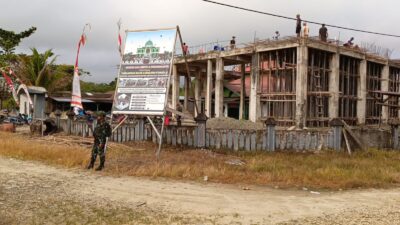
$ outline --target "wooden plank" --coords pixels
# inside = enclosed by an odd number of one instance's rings
[[[206,133],[206,148],[210,148],[210,134],[207,130]]]
[[[351,127],[343,120],[341,120],[344,125],[344,130],[346,130],[350,136],[356,143],[361,150],[367,149],[365,147],[354,132],[351,131]]]
[[[239,136],[239,149],[241,149],[241,150],[245,148],[245,136],[243,132],[244,131],[240,131]]]
[[[221,147],[224,149],[228,148],[227,147],[227,133],[224,129],[224,131],[222,131],[222,140]]]
[[[182,145],[182,132],[181,128],[178,128],[177,131],[177,145]]]
[[[348,154],[351,155],[351,149],[348,138],[347,133],[347,131],[345,130],[343,130],[343,134],[345,141],[346,146]]]
[[[177,132],[176,127],[173,127],[171,131],[171,133],[172,145],[175,146],[177,145]]]
[[[256,133],[254,132],[253,131],[250,135],[250,140],[251,138],[250,143],[250,150],[252,151],[256,151],[257,142],[256,141]]]
[[[227,148],[229,149],[233,149],[233,132],[232,130],[228,130],[227,137]]]
[[[234,151],[238,151],[239,149],[239,136],[238,132],[234,131],[232,131],[233,143],[233,147]]]
[[[246,151],[250,151],[251,149],[251,136],[247,131],[245,134],[245,149]]]
[[[222,137],[221,132],[217,132],[216,135],[215,139],[215,143],[216,149],[220,149],[221,147],[221,135]]]

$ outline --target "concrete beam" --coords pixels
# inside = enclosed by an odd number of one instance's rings
[[[382,70],[382,78],[381,87],[381,91],[389,91],[389,67],[388,63],[386,63]],[[382,108],[382,121],[383,123],[387,123],[389,118],[389,107],[385,106],[381,106]]]
[[[295,122],[297,128],[304,128],[306,120],[306,115],[307,85],[308,63],[308,48],[305,43],[305,39],[302,39],[299,47],[297,47],[297,65],[296,88],[296,105]]]
[[[366,107],[367,87],[366,89],[367,81],[367,61],[364,59],[360,61],[359,68],[359,75],[360,75],[359,79],[359,83],[357,93],[359,99],[357,103],[357,113],[358,123],[361,124],[365,124],[366,114]]]
[[[329,78],[329,91],[331,94],[329,101],[329,105],[328,110],[330,119],[338,118],[339,116],[339,85],[340,73],[339,75],[340,70],[339,65],[340,67],[340,54],[338,53],[334,53],[331,58],[330,65],[331,73],[330,71]]]
[[[241,80],[240,97],[239,115],[239,119],[244,119],[245,100],[245,64],[241,64]]]
[[[259,53],[254,53],[252,57],[251,70],[250,86],[249,107],[249,120],[253,122],[256,122],[259,118],[261,114],[260,95],[259,97],[260,86],[259,82],[260,82],[259,57]]]
[[[223,108],[224,88],[224,62],[223,58],[217,58],[216,63],[216,74],[215,93],[215,100],[214,98],[215,104],[215,114],[218,119],[218,117],[222,117],[224,116],[223,112]]]
[[[212,82],[212,73],[213,71],[212,60],[208,60],[207,63],[207,81],[206,90],[205,109],[205,113],[208,118],[212,118],[211,112],[212,92],[213,85]]]
[[[172,109],[177,110],[177,108],[179,101],[179,87],[180,81],[178,73],[177,66],[175,65],[173,65],[172,74]],[[175,113],[174,115],[173,113],[173,117],[176,117]]]

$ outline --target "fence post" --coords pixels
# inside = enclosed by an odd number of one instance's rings
[[[266,132],[267,140],[267,150],[270,151],[275,151],[275,143],[276,137],[275,132],[275,128],[277,124],[276,120],[274,118],[270,117],[265,121],[265,122],[267,129],[267,134]]]
[[[76,114],[72,111],[68,111],[67,114],[68,117],[67,124],[68,129],[67,134],[69,134],[70,135],[72,131],[72,122],[75,115]]]
[[[330,121],[330,125],[333,129],[333,146],[332,146],[334,150],[340,151],[341,149],[342,138],[343,128],[344,124],[343,123],[340,119],[336,118],[335,118]]]
[[[399,127],[400,121],[397,119],[391,119],[387,122],[389,123],[391,127],[392,141],[392,148],[396,150],[398,150],[400,149],[399,142]]]
[[[206,146],[206,122],[208,118],[207,117],[202,111],[195,119],[195,120],[197,123],[197,130],[196,128],[197,136],[197,140],[194,140],[194,146],[200,148],[205,148]]]
[[[57,111],[56,109],[54,113],[56,117],[56,122],[57,130],[60,131],[60,118],[62,113],[58,108]]]

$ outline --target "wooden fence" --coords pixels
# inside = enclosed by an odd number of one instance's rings
[[[335,132],[336,127],[322,131],[309,131],[305,130],[297,131],[275,130],[275,126],[268,127],[266,130],[259,130],[255,131],[247,130],[207,129],[205,131],[196,126],[181,127],[171,126],[167,126],[164,131],[163,136],[163,143],[169,145],[195,147],[195,148],[202,147],[213,149],[228,149],[236,151],[241,150],[251,151],[262,150],[266,151],[283,150],[309,150],[332,149],[340,149],[341,143],[341,132]],[[149,124],[145,124],[143,120],[139,120],[134,123],[121,125],[112,135],[110,140],[116,142],[139,141],[145,140],[150,141],[157,142],[157,136],[152,128]],[[92,136],[92,128],[84,121],[60,120],[60,126],[66,133],[85,137]],[[95,126],[96,122],[91,126]]]

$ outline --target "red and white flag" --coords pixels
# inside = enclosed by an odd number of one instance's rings
[[[11,78],[3,71],[2,70],[3,77],[4,77],[7,84],[11,93],[12,93],[12,95],[16,103],[19,104],[19,103],[17,95],[15,88],[15,87]]]
[[[16,78],[17,81],[19,81],[20,85],[19,84],[18,91],[17,91],[18,93],[20,89],[23,89],[27,97],[29,103],[33,108],[33,103],[30,97],[30,95],[26,85],[22,82],[22,80],[17,77],[11,68],[9,68],[9,74],[10,74],[15,78]]]
[[[81,98],[80,82],[78,62],[79,62],[79,55],[81,46],[84,46],[86,42],[86,38],[85,29],[88,27],[90,30],[90,24],[86,24],[84,28],[83,32],[78,43],[78,46],[76,58],[74,69],[73,81],[72,90],[71,103],[71,107],[77,108],[79,109],[83,109]]]
[[[121,25],[122,24],[121,19],[120,19],[117,24],[118,28],[118,49],[121,57],[121,59],[123,55],[122,48],[122,38],[120,33]]]

